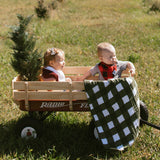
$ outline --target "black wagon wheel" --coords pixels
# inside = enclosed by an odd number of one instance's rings
[[[20,119],[19,119],[17,123],[15,128],[15,132],[17,136],[23,138],[27,140],[30,139],[34,139],[40,136],[41,134],[42,128],[43,130],[43,125],[41,121],[38,120],[31,117],[24,117]]]
[[[94,121],[93,119],[92,119],[89,125],[89,136],[92,138],[93,137],[99,140],[98,132],[95,126]]]
[[[148,121],[149,114],[146,104],[144,102],[140,101],[140,126],[143,126],[144,122],[143,124],[143,120]]]
[[[158,126],[149,122],[148,121],[149,114],[148,111],[147,107],[141,100],[140,105],[140,115],[141,117],[140,122],[140,126],[143,126],[145,124],[154,128],[160,130],[160,126]]]

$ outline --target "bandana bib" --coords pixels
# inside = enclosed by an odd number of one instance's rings
[[[115,75],[117,70],[117,65],[108,65],[102,62],[101,61],[98,65],[98,67],[104,79],[107,80],[113,78],[114,78]]]

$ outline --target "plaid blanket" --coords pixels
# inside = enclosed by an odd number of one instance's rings
[[[127,78],[112,79],[105,81],[101,81],[85,80],[84,83],[90,109],[93,118],[95,123],[96,129],[97,129],[99,138],[103,145],[108,149],[124,150],[124,148],[133,144],[138,135],[139,131],[140,110],[139,103],[139,97],[137,85],[135,81],[131,76]]]

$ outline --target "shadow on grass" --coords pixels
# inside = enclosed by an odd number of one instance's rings
[[[0,142],[0,153],[3,157],[3,155],[11,155],[15,158],[19,158],[23,155],[25,158],[29,157],[34,159],[43,158],[50,159],[48,158],[65,157],[71,159],[76,159],[78,158],[84,160],[94,159],[94,157],[103,158],[117,157],[121,153],[114,151],[106,151],[99,141],[96,140],[93,136],[93,131],[90,131],[89,124],[76,122],[71,124],[57,119],[50,120],[52,121],[46,120],[44,122],[41,131],[41,135],[39,138],[27,141],[16,136],[15,131],[16,122],[14,121],[10,122],[4,126],[0,126],[0,133],[1,137]]]

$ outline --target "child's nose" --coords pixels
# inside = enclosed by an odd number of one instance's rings
[[[116,63],[117,62],[117,58],[115,57],[113,57],[113,61]]]

